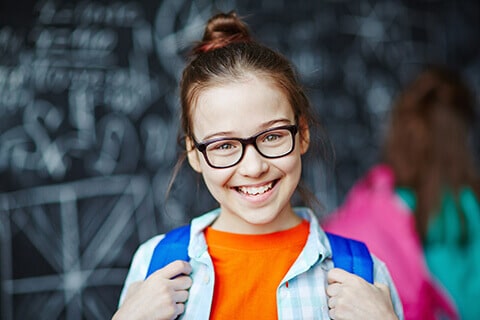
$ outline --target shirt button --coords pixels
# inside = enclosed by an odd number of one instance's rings
[[[208,284],[210,279],[211,278],[207,275],[205,275],[203,279],[204,284]]]

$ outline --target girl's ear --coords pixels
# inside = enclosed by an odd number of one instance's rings
[[[200,173],[202,172],[200,164],[199,153],[197,152],[193,142],[189,137],[187,137],[185,143],[186,141],[186,150],[189,164],[196,172]]]
[[[302,155],[306,153],[309,147],[310,141],[310,135],[309,126],[307,120],[303,117],[302,116],[299,120],[299,124],[300,144],[300,151]]]

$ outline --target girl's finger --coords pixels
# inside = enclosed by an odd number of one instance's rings
[[[327,302],[329,309],[335,308],[337,300],[338,299],[334,296],[327,299],[329,300]]]
[[[163,278],[170,279],[175,278],[175,277],[183,274],[186,275],[190,274],[192,271],[192,269],[189,263],[185,261],[177,260],[172,262],[164,267],[156,271],[151,275],[154,275],[159,276]]]
[[[334,283],[327,286],[326,291],[328,297],[333,297],[339,294],[341,288],[341,284],[337,283]]]
[[[327,274],[327,280],[329,284],[332,283],[338,282],[339,283],[343,283],[348,280],[348,279],[351,275],[351,274],[344,270],[339,268],[334,268],[330,270],[329,270]]]
[[[188,276],[180,276],[171,280],[172,286],[175,290],[185,290],[190,288],[192,284],[192,279]]]
[[[179,290],[181,291],[175,291],[174,296],[174,300],[178,303],[183,303],[187,301],[189,296],[189,295],[188,291],[184,290]]]

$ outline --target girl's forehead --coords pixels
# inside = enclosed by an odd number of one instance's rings
[[[198,98],[192,108],[192,123],[194,132],[199,138],[204,135],[208,135],[209,132],[239,132],[258,130],[259,127],[266,126],[270,123],[280,120],[291,123],[294,119],[294,112],[287,97],[284,92],[270,82],[260,78],[255,77],[251,77],[240,81],[236,81],[226,84],[214,86],[205,89],[199,93]]]

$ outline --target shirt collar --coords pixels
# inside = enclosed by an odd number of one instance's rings
[[[331,257],[331,249],[326,234],[321,228],[316,217],[310,208],[302,207],[295,207],[294,210],[297,215],[310,222],[310,226],[309,235],[305,246],[297,260],[302,262],[300,266],[307,269],[318,261],[319,258],[322,262],[327,257]],[[213,223],[220,213],[220,208],[217,208],[192,220],[191,227],[191,244],[189,247],[189,256],[198,258],[207,251],[207,246],[203,231],[206,228]]]

